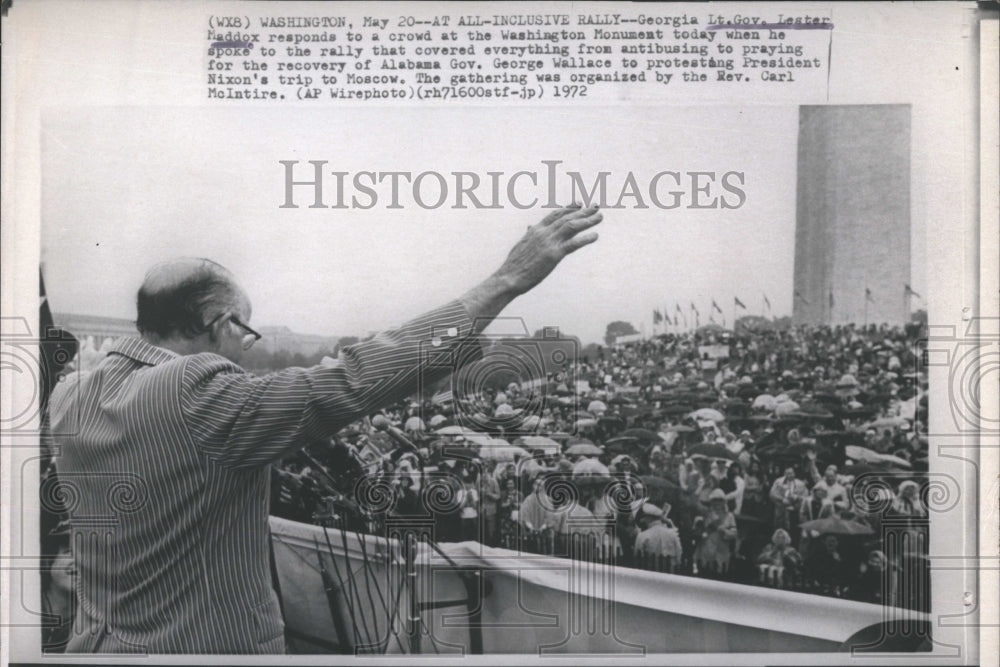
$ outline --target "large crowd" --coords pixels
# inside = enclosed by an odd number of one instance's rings
[[[926,380],[918,349],[920,325],[812,327],[732,332],[715,329],[663,335],[569,359],[542,379],[424,396],[401,403],[342,431],[331,443],[315,443],[274,469],[271,513],[302,521],[376,533],[394,525],[432,525],[436,542],[472,540],[493,547],[566,557],[603,559],[624,566],[816,593],[922,610],[928,610]],[[385,419],[407,435],[413,447],[371,425]]]

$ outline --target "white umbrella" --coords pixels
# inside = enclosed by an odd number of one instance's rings
[[[467,442],[473,445],[479,446],[483,448],[487,448],[496,445],[502,444],[507,445],[506,441],[502,441],[498,442],[487,435],[475,432],[464,432],[463,434]]]
[[[529,450],[541,449],[547,453],[552,452],[557,452],[561,451],[561,445],[556,441],[544,436],[527,436],[522,439],[522,443],[525,448]]]
[[[443,415],[434,415],[429,421],[429,425],[432,427],[437,427],[446,421],[446,417]]]
[[[752,408],[758,409],[771,410],[777,405],[777,401],[773,395],[767,394],[766,393],[757,396],[752,403]]]
[[[425,426],[423,421],[417,416],[413,416],[408,418],[404,426],[404,430],[412,432],[423,431],[425,430]]]
[[[609,468],[596,459],[590,458],[586,458],[574,464],[573,473],[574,476],[583,475],[597,475],[606,476],[610,475]]]
[[[794,412],[800,409],[799,404],[794,401],[788,400],[777,405],[774,410],[775,414],[780,416]]]
[[[712,408],[702,408],[693,412],[691,416],[700,421],[724,422],[725,416],[719,411]]]
[[[449,425],[436,430],[436,433],[440,435],[454,436],[459,435],[465,435],[465,431],[460,426],[454,425]]]
[[[523,449],[515,446],[508,445],[506,446],[484,446],[479,451],[479,456],[483,459],[497,461],[514,461],[516,457],[530,458],[529,453]]]
[[[868,448],[855,445],[849,445],[845,447],[845,454],[848,458],[873,464],[887,463],[902,467],[908,468],[912,467],[911,463],[902,458],[887,454],[882,454]]]
[[[534,431],[538,429],[541,424],[541,419],[536,415],[530,415],[522,420],[520,427],[522,430],[529,431]]]
[[[879,460],[888,463],[905,468],[910,468],[913,466],[910,462],[903,458],[888,454],[878,454]]]
[[[587,411],[592,413],[605,412],[607,411],[607,405],[603,401],[595,400],[590,402],[587,408]]]

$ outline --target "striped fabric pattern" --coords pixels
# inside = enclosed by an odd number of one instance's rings
[[[67,652],[134,653],[283,653],[283,621],[270,581],[268,546],[269,465],[310,442],[327,438],[349,423],[388,403],[416,393],[424,380],[431,382],[451,372],[452,359],[475,360],[480,352],[470,316],[457,300],[387,333],[345,349],[337,365],[293,368],[264,376],[251,375],[223,357],[208,353],[180,356],[136,338],[121,339],[93,372],[81,376],[77,385],[61,384],[50,401],[53,433],[68,433],[68,420],[79,420],[77,431],[56,440],[59,487],[55,492],[66,502],[72,527],[78,601],[76,627]]]

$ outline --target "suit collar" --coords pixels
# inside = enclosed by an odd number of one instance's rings
[[[167,362],[180,356],[167,349],[155,346],[138,337],[127,337],[117,340],[110,350],[108,354],[118,354],[147,365],[154,366]]]

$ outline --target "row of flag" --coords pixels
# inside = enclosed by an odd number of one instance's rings
[[[680,326],[683,320],[684,327],[688,326],[688,321],[685,310],[677,303],[673,312],[673,316],[668,308],[653,310],[653,325],[664,323],[675,326]],[[714,316],[716,312],[726,318],[723,311],[714,298],[711,300],[710,321],[714,321]],[[922,298],[920,294],[913,290],[909,284],[904,284],[904,296]],[[733,300],[733,309],[749,310],[744,302],[734,295]],[[693,313],[696,325],[700,318],[700,313],[696,305],[692,301],[688,312]],[[865,287],[865,301],[872,303],[876,302],[870,288]],[[766,312],[771,312],[771,303],[767,295],[763,294],[763,302]],[[800,291],[796,290],[793,295],[807,305],[811,304]],[[831,309],[835,306],[835,299],[833,290],[829,291],[829,305]]]
[[[682,317],[685,327],[688,321],[685,312],[679,304],[675,304],[674,314],[672,318],[668,307],[662,310],[654,309],[653,314],[653,324],[659,324],[665,322],[679,327]],[[713,298],[711,304],[710,319],[717,312],[724,317],[723,310]],[[747,306],[737,297],[733,297],[734,308],[739,308],[747,311]],[[694,314],[696,321],[700,318],[700,312],[695,304],[691,301],[690,306],[690,312]],[[769,312],[771,308],[771,303],[765,294],[763,298]]]

